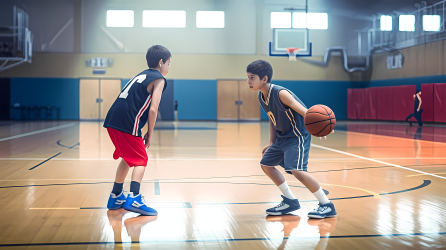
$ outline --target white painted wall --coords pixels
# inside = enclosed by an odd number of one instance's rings
[[[270,11],[282,11],[286,7],[302,7],[305,0],[170,0],[157,1],[153,0],[133,0],[129,1],[117,0],[15,0],[11,1],[2,1],[0,11],[0,26],[12,21],[12,8],[14,4],[23,5],[30,15],[30,27],[34,34],[34,51],[57,52],[74,52],[74,25],[72,21],[74,14],[74,1],[81,1],[82,7],[82,53],[144,53],[152,44],[160,44],[166,46],[175,54],[238,54],[253,55],[259,53],[268,55],[268,44],[272,39],[272,31],[270,27]],[[366,20],[354,19],[330,10],[327,0],[309,0],[310,12],[328,12],[329,24],[328,30],[310,30],[310,40],[313,44],[313,56],[323,56],[326,48],[334,46],[346,46],[349,55],[358,55],[357,36],[353,30],[362,29],[372,24]],[[186,28],[142,28],[142,10],[186,10],[187,24]],[[195,12],[203,10],[212,10],[225,11],[225,29],[200,29],[195,27]],[[106,28],[106,11],[114,9],[133,10],[135,15],[135,26],[131,28]]]
[[[154,1],[140,0],[126,1],[118,0],[96,1],[83,0],[83,28],[82,51],[86,53],[138,53],[145,52],[152,44],[160,44],[167,47],[173,54],[254,54],[256,38],[256,19],[255,0],[227,0],[223,1],[215,0],[172,0]],[[186,28],[142,28],[142,14],[142,10],[186,10]],[[196,28],[195,11],[216,10],[225,12],[225,29],[202,29]],[[110,9],[134,10],[135,24],[134,28],[107,28],[105,24],[106,18],[106,12]]]

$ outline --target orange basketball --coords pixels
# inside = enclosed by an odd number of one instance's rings
[[[304,120],[307,131],[314,136],[321,137],[325,136],[332,132],[334,128],[336,123],[336,119],[333,111],[328,107],[324,105],[316,105],[307,110]]]

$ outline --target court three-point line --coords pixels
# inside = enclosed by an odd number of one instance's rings
[[[70,127],[75,125],[77,123],[71,123],[69,124],[63,125],[50,128],[39,130],[27,133],[17,135],[9,137],[3,138],[0,139],[0,142],[19,138],[24,137],[41,133],[43,133],[56,130],[65,128]]]
[[[443,179],[446,179],[446,177],[440,176],[438,175],[425,172],[410,168],[382,161],[371,158],[361,156],[343,151],[330,148],[314,144],[311,144],[312,147],[314,147],[327,150],[329,151],[336,152],[342,154],[347,155],[358,158],[386,165],[395,167],[411,171],[419,173],[426,175],[428,175]]]
[[[33,167],[28,170],[32,170],[43,164],[48,161],[55,157],[56,157],[62,153],[63,152],[61,152],[57,153],[58,154],[52,156],[44,161]]]

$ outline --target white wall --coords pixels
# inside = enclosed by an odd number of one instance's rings
[[[160,44],[165,46],[175,54],[254,54],[256,38],[256,9],[251,7],[255,5],[255,0],[227,0],[223,1],[215,0],[171,0],[155,1],[139,0],[127,1],[117,0],[97,1],[83,0],[83,30],[82,49],[83,53],[139,53],[147,51],[149,45]],[[186,28],[142,28],[142,14],[142,10],[186,10]],[[225,29],[202,29],[196,28],[195,21],[196,11],[215,10],[225,12]],[[135,24],[134,28],[107,28],[105,24],[106,20],[106,10],[134,10]],[[118,46],[119,43],[123,43],[123,47]],[[109,32],[113,39],[104,30]]]
[[[282,11],[286,7],[303,7],[304,0],[164,0],[160,1],[150,0],[15,0],[7,2],[2,0],[0,11],[0,26],[12,21],[12,6],[15,4],[24,6],[30,16],[30,27],[34,34],[34,51],[53,52],[74,52],[74,21],[70,22],[74,17],[74,3],[81,1],[81,15],[82,53],[145,53],[148,47],[154,44],[161,44],[168,48],[175,54],[222,54],[226,55],[237,54],[253,55],[258,54],[268,55],[268,44],[272,39],[272,31],[270,27],[270,11]],[[371,25],[370,21],[351,18],[345,15],[341,15],[330,8],[329,0],[309,0],[309,12],[327,12],[329,17],[328,30],[310,30],[310,40],[313,44],[313,56],[323,56],[327,47],[338,46],[346,46],[349,55],[357,55],[357,35],[353,30],[362,29]],[[142,10],[186,10],[187,24],[186,28],[142,28]],[[225,29],[199,29],[195,27],[195,13],[201,10],[212,10],[225,11]],[[131,28],[106,28],[106,11],[115,9],[133,10],[135,15],[135,26]]]

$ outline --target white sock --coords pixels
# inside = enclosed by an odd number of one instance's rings
[[[277,187],[280,189],[284,196],[290,199],[296,199],[289,188],[286,182],[286,181]]]
[[[326,204],[330,202],[330,201],[325,194],[321,187],[320,188],[320,189],[312,194],[318,199],[319,203],[323,205],[324,204]]]

